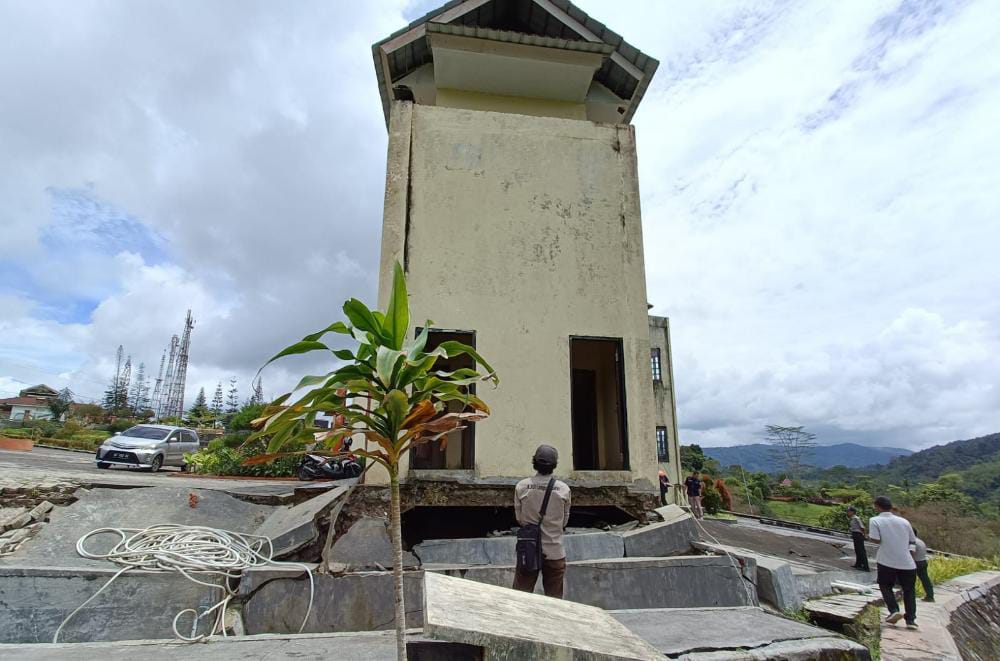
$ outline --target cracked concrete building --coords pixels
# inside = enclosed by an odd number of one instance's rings
[[[666,326],[648,318],[634,128],[630,123],[658,63],[564,0],[467,0],[450,2],[373,46],[378,82],[389,133],[379,301],[384,307],[391,287],[393,263],[399,260],[407,274],[414,333],[425,318],[435,322],[430,345],[453,338],[475,346],[502,376],[500,388],[480,393],[494,410],[491,419],[454,434],[443,451],[435,445],[418,448],[405,460],[403,479],[449,472],[470,477],[518,477],[530,471],[530,452],[542,441],[560,449],[559,474],[572,480],[632,486],[652,491],[660,461],[678,481],[678,458]],[[653,389],[669,395],[658,411]]]

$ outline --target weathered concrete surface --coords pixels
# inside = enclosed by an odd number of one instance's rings
[[[693,543],[698,541],[698,531],[693,516],[683,512],[678,516],[673,510],[669,510],[670,519],[659,523],[655,523],[622,533],[626,557],[651,557],[681,555],[691,553]],[[676,506],[668,506],[680,510]]]
[[[845,536],[841,537],[827,536],[771,526],[763,526],[759,524],[747,523],[743,520],[736,524],[727,524],[705,519],[702,524],[706,531],[713,536],[714,540],[705,537],[702,541],[709,543],[717,543],[742,548],[795,562],[814,566],[818,571],[841,570],[849,569],[854,560],[854,556],[850,539]],[[873,558],[875,549],[873,546],[868,554]]]
[[[59,637],[65,642],[139,639],[144,638],[173,638],[172,621],[177,612],[187,608],[205,609],[221,599],[221,591],[198,585],[179,574],[135,571],[124,574],[68,623]],[[51,568],[0,566],[0,642],[32,643],[51,642],[54,633],[64,618],[88,599],[116,573],[116,569]]]
[[[663,558],[625,558],[617,560],[592,561],[568,563],[564,593],[566,599],[610,610],[656,608],[746,606],[754,605],[753,588],[732,565],[728,558],[712,556],[691,556]]]
[[[425,633],[427,637],[484,646],[487,659],[536,659],[546,661],[597,661],[621,659],[661,660],[663,655],[602,610],[574,603],[487,585],[427,572],[424,589]]]
[[[271,512],[271,507],[248,503],[218,491],[167,487],[154,487],[128,490],[108,489],[79,490],[77,503],[55,509],[50,516],[50,520],[33,539],[24,543],[14,554],[3,559],[2,563],[23,565],[28,561],[37,566],[40,560],[46,566],[78,566],[103,568],[112,567],[107,561],[84,559],[76,553],[76,544],[79,538],[93,530],[105,527],[142,528],[161,523],[205,526],[246,533],[255,531]],[[116,535],[108,534],[88,539],[87,549],[93,552],[107,551],[121,539]]]
[[[331,562],[343,564],[353,570],[375,569],[380,570],[390,569],[396,565],[386,519],[365,516],[352,525],[344,535],[334,543],[330,555]],[[410,553],[403,550],[403,567],[408,568],[419,566],[417,559]]]
[[[315,541],[319,535],[318,518],[327,515],[330,511],[349,492],[349,487],[340,486],[313,497],[298,505],[275,508],[255,532],[255,534],[265,536],[272,540],[275,558],[284,557]]]
[[[731,650],[711,652],[694,652],[676,657],[679,661],[870,661],[870,653],[866,648],[851,640],[832,637],[777,642],[759,648],[748,650]]]
[[[755,567],[754,581],[759,599],[782,611],[791,609],[795,610],[801,607],[803,600],[791,565],[783,560],[766,554],[756,553],[745,549],[723,545],[696,543],[696,547],[722,556],[729,553],[744,561],[751,560]]]
[[[511,536],[485,538],[428,540],[415,546],[413,551],[423,564],[498,565],[507,565],[514,562],[516,538]],[[605,558],[620,558],[624,556],[624,546],[622,534],[610,532],[596,532],[565,535],[564,542],[568,561],[587,560]]]
[[[950,614],[950,620],[947,627],[966,660],[985,661],[996,657],[1000,650],[1000,572],[979,572],[945,584],[947,588],[961,590],[956,598],[950,600],[944,605]]]
[[[0,645],[0,657],[6,661],[50,661],[56,659],[63,661],[134,661],[139,658],[145,661],[246,661],[250,659],[295,659],[299,661],[388,661],[396,659],[394,632],[367,632],[350,634],[268,635],[234,638],[216,638],[207,643],[197,644],[182,643],[171,640],[139,640],[123,642],[26,645]]]
[[[756,608],[721,608],[717,609],[665,609],[613,611],[609,614],[655,647],[664,655],[674,658],[786,658],[776,654],[772,656],[738,656],[741,650],[752,652],[761,651],[776,643],[795,641],[808,643],[805,648],[814,650],[815,656],[799,657],[805,659],[868,659],[867,650],[854,642],[847,646],[849,655],[840,655],[845,641],[833,637],[829,631],[771,614]],[[833,656],[821,655],[820,650],[834,652]]]
[[[367,631],[393,628],[395,610],[392,573],[388,572],[363,572],[339,576],[315,575],[315,601],[303,633]],[[308,605],[309,585],[302,573],[294,570],[263,569],[246,572],[239,591],[246,596],[243,611],[244,625],[248,634],[289,633],[298,631]],[[422,572],[414,571],[404,573],[404,583],[408,626],[420,626],[422,621]]]
[[[573,562],[568,564],[565,582],[565,600],[608,609],[756,606],[753,585],[737,573],[728,558],[715,555],[665,558],[633,558]],[[360,572],[336,576],[316,575],[316,602],[305,631],[364,631],[391,626],[394,611],[391,572]],[[244,607],[244,621],[248,633],[290,633],[298,631],[308,599],[308,583],[297,569],[285,568],[261,568],[246,572],[240,586],[240,594],[250,596]],[[514,566],[458,566],[424,565],[424,571],[498,587],[511,587],[513,580]],[[422,621],[420,572],[407,572],[406,589],[408,624],[419,627]],[[753,576],[755,569],[750,561],[744,570]],[[539,580],[535,593],[543,591]]]

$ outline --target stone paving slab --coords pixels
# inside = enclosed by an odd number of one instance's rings
[[[625,659],[652,661],[662,659],[662,654],[648,643],[634,634],[603,610],[565,601],[427,572],[424,588],[425,635],[431,638],[484,646],[490,659],[528,659],[588,661],[607,661]]]
[[[177,612],[187,608],[205,609],[221,599],[222,591],[199,585],[175,573],[137,571],[123,574],[64,627],[61,639],[67,642],[80,642],[150,638],[173,638],[172,621]],[[22,567],[0,566],[0,643],[50,643],[57,628],[69,614],[91,597],[116,573],[117,569],[82,569],[78,567]],[[8,659],[0,652],[0,658]]]
[[[766,612],[758,608],[713,608],[709,609],[662,609],[609,611],[610,615],[657,648],[662,654],[673,657],[688,653],[756,648],[782,641],[827,638],[832,637],[829,631]]]
[[[191,644],[168,640],[141,640],[112,643],[42,644],[34,645],[0,645],[0,657],[6,661],[95,661],[134,661],[138,659],[145,661],[246,661],[250,659],[294,659],[298,661],[388,661],[396,659],[394,631],[350,634],[314,634],[279,636],[266,635],[237,638],[216,638],[206,643]]]
[[[76,551],[77,541],[88,532],[105,527],[142,528],[161,523],[215,527],[236,532],[253,533],[274,508],[268,506],[252,504],[217,491],[192,489],[180,487],[152,487],[141,489],[107,489],[79,490],[77,503],[52,510],[49,523],[45,524],[34,538],[21,545],[15,553],[2,559],[4,564],[25,564],[28,560],[38,564],[55,566],[112,567],[107,561],[81,558]],[[87,549],[97,552],[109,550],[120,538],[112,533],[89,539]]]
[[[318,494],[300,504],[275,508],[257,529],[254,534],[265,536],[272,540],[275,558],[283,557],[316,540],[319,534],[317,518],[326,514],[340,501],[346,497],[350,489],[344,485]]]
[[[512,536],[458,539],[428,540],[416,545],[412,551],[423,564],[498,565],[508,565],[514,563],[516,538]],[[563,538],[568,561],[599,559],[604,558],[622,558],[625,554],[622,534],[611,532],[593,532],[589,533],[569,534]]]

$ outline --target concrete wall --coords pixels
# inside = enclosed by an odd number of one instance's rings
[[[493,416],[476,429],[476,473],[485,476],[519,476],[530,472],[530,453],[540,441],[555,445],[561,452],[560,476],[572,473],[570,401],[569,340],[572,335],[623,339],[630,471],[580,476],[629,481],[644,479],[651,489],[657,472],[641,225],[633,127],[574,120],[394,103],[391,111],[379,300],[384,307],[391,287],[392,264],[398,259],[407,269],[412,321],[433,320],[437,328],[476,331],[478,350],[495,366],[503,383],[496,390],[483,386],[478,392],[493,409]],[[370,473],[371,481],[385,481],[385,474]]]
[[[651,348],[655,347],[660,349],[661,368],[662,380],[653,382],[653,393],[655,405],[655,425],[667,428],[669,461],[659,463],[659,467],[666,471],[672,485],[679,485],[682,480],[679,447],[679,437],[676,416],[676,403],[669,321],[669,318],[650,315],[648,319]],[[668,502],[681,504],[680,490],[675,488],[668,493]]]

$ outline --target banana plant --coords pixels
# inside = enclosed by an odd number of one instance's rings
[[[317,441],[333,455],[342,453],[346,438],[364,437],[364,447],[352,447],[350,452],[367,458],[365,470],[380,464],[388,473],[391,493],[390,530],[395,556],[394,566],[397,648],[399,660],[406,659],[400,510],[399,463],[404,454],[417,445],[439,441],[443,451],[448,434],[491,414],[486,402],[471,393],[473,385],[484,380],[498,386],[499,380],[493,368],[471,347],[456,341],[445,341],[429,352],[426,347],[432,322],[427,321],[414,339],[408,340],[409,308],[405,277],[397,261],[387,311],[371,310],[357,299],[349,299],[342,308],[347,321],[336,322],[275,354],[264,366],[282,357],[318,351],[330,354],[343,364],[327,374],[304,376],[293,390],[276,398],[254,423],[256,430],[250,439],[267,438],[267,453],[250,459],[247,463],[263,463],[283,455],[283,447]],[[445,372],[434,368],[438,360],[462,355],[472,358],[474,366]],[[333,349],[321,340],[329,334],[351,336],[358,345],[353,349]],[[334,416],[330,428],[316,427],[316,416],[322,413]],[[450,411],[448,402],[461,402],[461,411]]]

